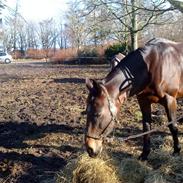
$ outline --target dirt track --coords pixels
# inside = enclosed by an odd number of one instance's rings
[[[108,69],[100,65],[98,69],[95,65],[89,69],[85,66],[82,68],[75,66],[52,65],[39,62],[29,62],[27,63],[13,63],[8,65],[2,64],[0,66],[0,83],[1,81],[0,94],[1,98],[0,105],[0,180],[6,180],[6,182],[44,182],[53,179],[55,172],[63,168],[67,161],[67,159],[76,156],[81,151],[83,139],[83,128],[84,118],[79,114],[85,109],[85,101],[87,92],[84,85],[84,80],[87,71],[89,76],[95,77]],[[93,68],[97,68],[96,71],[98,73],[93,72]]]
[[[0,64],[0,80],[1,84],[0,91],[0,95],[1,99],[0,104],[0,181],[9,182],[27,183],[52,182],[55,174],[58,170],[62,169],[69,159],[76,157],[82,152],[83,148],[81,144],[83,144],[83,130],[85,126],[85,116],[81,116],[81,112],[85,110],[85,103],[87,92],[84,81],[86,77],[99,78],[104,77],[109,70],[108,65],[90,66],[84,66],[54,65],[38,62],[31,62],[27,63],[13,63],[8,65]],[[141,126],[139,122],[140,116],[139,108],[135,98],[130,98],[121,110],[119,118],[124,123],[117,125],[116,132],[116,136],[125,136],[136,133],[141,132]],[[115,155],[120,156],[138,156],[141,149],[141,139],[126,143],[123,145],[110,144],[105,147]],[[180,101],[178,112],[179,116],[183,108],[182,101]],[[161,116],[165,112],[160,112]],[[124,149],[124,145],[129,147]],[[156,111],[156,106],[153,110]]]

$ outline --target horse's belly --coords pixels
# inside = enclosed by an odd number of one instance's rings
[[[183,86],[178,92],[177,98],[179,98],[183,97]]]

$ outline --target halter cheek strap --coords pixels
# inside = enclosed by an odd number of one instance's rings
[[[114,58],[116,62],[117,60],[118,64],[121,60],[119,58],[115,57],[116,58]]]
[[[86,137],[91,138],[95,140],[102,140],[100,139],[104,138],[108,128],[113,121],[118,123],[117,119],[116,118],[116,107],[114,103],[112,101],[107,90],[104,85],[101,84],[101,86],[105,93],[107,98],[108,104],[108,108],[110,113],[111,119],[107,125],[102,131],[98,137],[92,136],[91,136],[87,134]]]

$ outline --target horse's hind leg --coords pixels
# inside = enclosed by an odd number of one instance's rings
[[[173,154],[179,154],[179,153],[181,149],[178,138],[178,134],[177,121],[176,117],[177,103],[176,98],[173,97],[167,94],[166,94],[164,98],[161,101],[161,105],[162,103],[165,108],[169,122],[172,121],[173,121],[173,124],[170,124],[169,127],[171,133],[173,138],[174,147],[174,151]]]
[[[151,128],[151,103],[145,96],[141,95],[137,96],[137,97],[140,107],[142,113],[143,127],[143,132],[149,131]],[[143,136],[143,149],[142,153],[139,158],[139,159],[143,160],[147,160],[147,156],[149,155],[150,151],[150,134],[148,134]]]

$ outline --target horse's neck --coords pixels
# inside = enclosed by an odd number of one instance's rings
[[[127,81],[127,79],[124,72],[120,69],[119,68],[114,71],[115,72],[109,73],[109,74],[105,79],[104,84],[108,91],[111,97],[111,98],[115,98],[121,94],[119,93],[122,93],[130,91],[131,86],[129,82],[131,81]]]
[[[177,47],[178,47],[178,50],[180,50],[180,56],[181,54],[183,58],[183,43],[179,43]]]
[[[128,96],[132,96],[142,91],[148,83],[149,81],[149,74],[148,70],[147,65],[142,57],[141,57],[137,60],[131,60],[131,58],[127,58],[126,63],[121,63],[120,62],[121,66],[118,66],[110,73],[108,75],[105,79],[105,85],[111,94],[111,95],[116,96],[120,94],[121,93],[126,92]]]

